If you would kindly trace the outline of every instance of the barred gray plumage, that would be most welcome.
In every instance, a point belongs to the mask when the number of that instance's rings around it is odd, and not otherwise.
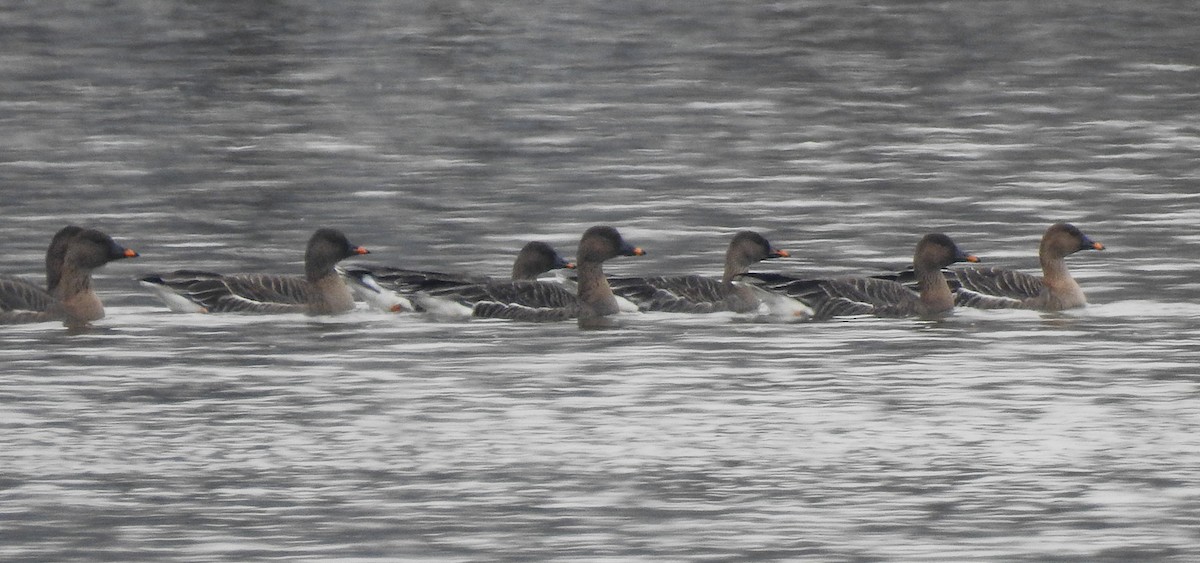
[[[742,231],[733,236],[725,255],[724,273],[720,279],[696,275],[666,275],[635,277],[609,277],[608,281],[613,293],[634,303],[643,311],[657,311],[679,313],[709,313],[723,311],[746,313],[756,311],[759,306],[759,299],[751,289],[734,283],[735,277],[747,271],[750,266],[762,260],[789,256],[788,252],[773,247],[766,238],[753,231]]]
[[[50,311],[57,301],[48,291],[27,280],[11,276],[1,276],[0,281],[0,322],[13,324],[54,320],[53,316]]]
[[[543,242],[533,241],[523,247],[514,261],[513,277],[508,280],[478,275],[401,268],[370,264],[357,264],[344,266],[338,269],[350,282],[356,293],[374,305],[387,310],[396,310],[396,301],[378,298],[379,292],[392,292],[418,312],[424,312],[431,303],[425,298],[435,298],[460,304],[475,317],[520,320],[559,320],[573,317],[577,312],[578,304],[575,295],[559,284],[536,281],[537,276],[552,269],[573,268],[574,264],[563,259],[553,247]]]
[[[946,235],[935,233],[922,237],[914,254],[916,269],[889,276],[815,279],[779,274],[748,273],[742,276],[770,290],[783,293],[806,304],[813,309],[813,320],[822,320],[840,316],[874,315],[881,317],[937,316],[947,312],[954,307],[954,298],[944,277],[939,273],[943,267],[958,261],[978,261],[977,257],[964,252]],[[921,279],[929,280],[928,287],[918,287]]]
[[[955,305],[983,309],[1024,309],[1055,311],[1085,306],[1086,299],[1081,288],[1071,276],[1065,262],[1066,257],[1081,250],[1103,250],[1105,246],[1092,240],[1072,224],[1059,223],[1049,227],[1043,236],[1039,248],[1039,258],[1043,273],[1041,277],[1017,271],[992,267],[978,267],[941,271],[955,295]],[[918,289],[915,271],[911,267],[902,271],[873,277],[902,283],[914,291]],[[1046,279],[1054,280],[1051,284],[1046,284]]]
[[[305,276],[249,273],[245,274],[222,274],[206,271],[186,269],[144,276],[139,280],[142,285],[154,291],[170,309],[182,312],[237,313],[257,313],[264,314],[302,312],[312,314],[334,314],[351,310],[354,304],[351,292],[334,269],[337,262],[351,256],[369,253],[365,248],[351,244],[342,232],[332,229],[322,228],[314,232],[305,249]]]

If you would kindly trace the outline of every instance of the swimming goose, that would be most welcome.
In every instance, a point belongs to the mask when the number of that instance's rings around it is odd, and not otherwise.
[[[697,275],[634,277],[609,277],[608,281],[615,294],[637,304],[641,311],[659,311],[683,313],[707,313],[719,311],[745,313],[759,310],[760,300],[752,286],[734,283],[735,277],[745,273],[751,265],[762,260],[790,256],[787,251],[775,248],[761,235],[752,231],[743,231],[736,234],[727,249],[723,276],[719,279]]]
[[[464,315],[487,318],[498,318],[523,321],[556,321],[579,317],[582,323],[589,323],[617,312],[617,305],[601,269],[602,262],[616,256],[640,256],[646,254],[643,250],[629,245],[613,227],[596,226],[588,229],[581,237],[577,262],[577,295],[557,283],[532,280],[492,280],[482,283],[452,286],[424,291],[413,296],[417,305],[439,316],[453,316]],[[453,303],[457,309],[448,308],[445,303]]]
[[[620,308],[602,269],[603,261],[619,256],[644,256],[645,251],[626,242],[615,228],[608,226],[593,226],[586,231],[581,238],[577,254],[577,295],[579,300],[578,323],[583,328],[597,328],[609,325],[606,318],[619,312]]]
[[[914,256],[915,275],[919,293],[896,281],[866,277],[856,277],[825,279],[801,279],[781,274],[747,273],[743,277],[756,279],[772,290],[779,291],[808,304],[814,310],[813,319],[827,319],[835,316],[871,314],[882,317],[899,317],[918,316],[923,318],[936,317],[948,312],[954,307],[955,299],[941,269],[959,261],[978,262],[978,258],[961,250],[948,236],[939,233],[925,235],[918,243]]]
[[[305,273],[304,277],[267,274],[232,274],[228,275],[192,270],[181,270],[164,274],[154,274],[141,278],[141,284],[152,290],[173,310],[181,312],[216,312],[273,313],[302,312],[313,315],[343,313],[354,307],[353,297],[348,287],[334,269],[337,262],[350,256],[368,254],[365,248],[351,244],[343,233],[335,229],[323,228],[317,230],[309,240],[305,255]]]
[[[116,243],[110,236],[96,230],[67,225],[53,237],[46,254],[47,290],[23,279],[8,276],[0,277],[0,323],[18,323],[60,320],[69,327],[85,326],[90,322],[104,317],[103,305],[91,286],[91,272],[113,260],[137,257],[138,253]]]
[[[1091,239],[1075,226],[1067,223],[1057,223],[1047,228],[1039,247],[1039,258],[1043,275],[1039,277],[1021,272],[996,268],[968,268],[945,272],[951,284],[957,286],[956,303],[960,306],[983,308],[1019,308],[1043,311],[1057,311],[1087,306],[1087,301],[1081,287],[1072,277],[1065,262],[1066,257],[1081,250],[1104,250],[1104,245]]]
[[[456,288],[471,288],[460,299],[472,303],[487,297],[478,291],[478,286],[493,286],[496,291],[521,292],[505,298],[510,299],[525,294],[524,303],[558,306],[565,297],[555,295],[561,284],[546,284],[541,282],[530,284],[517,284],[505,289],[502,284],[514,281],[533,281],[541,274],[551,270],[565,268],[573,269],[575,265],[567,261],[550,245],[544,242],[533,241],[526,244],[519,252],[514,262],[510,281],[485,276],[416,270],[368,264],[357,264],[339,267],[338,271],[345,277],[356,294],[376,308],[392,312],[420,310],[410,300],[418,292],[435,293],[444,298],[454,297]],[[574,295],[567,291],[569,299],[574,300]],[[500,294],[491,297],[500,298]]]

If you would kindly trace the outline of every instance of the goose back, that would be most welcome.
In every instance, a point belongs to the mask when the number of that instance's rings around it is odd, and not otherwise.
[[[171,309],[178,312],[279,313],[302,312],[315,315],[343,313],[354,307],[353,294],[335,270],[337,262],[351,256],[370,253],[365,248],[351,244],[344,234],[335,229],[322,228],[317,230],[310,239],[305,251],[305,276],[296,276],[269,274],[222,274],[200,270],[186,269],[144,276],[139,280],[143,286],[149,288]]]
[[[20,278],[10,277],[0,278],[0,322],[9,323],[61,320],[68,326],[83,326],[104,316],[103,304],[92,288],[92,271],[114,260],[137,257],[138,253],[115,242],[109,235],[94,229],[67,226],[54,235],[48,248],[45,261],[48,289],[42,289],[35,284]]]
[[[762,235],[753,231],[741,231],[734,236],[726,250],[723,276],[718,279],[693,274],[689,275],[630,277],[609,277],[608,281],[614,294],[635,303],[641,311],[656,311],[680,313],[708,313],[722,311],[745,313],[758,310],[759,300],[752,288],[741,287],[734,283],[735,277],[743,273],[753,264],[763,260],[789,256],[788,252],[776,248]]]
[[[1087,301],[1082,289],[1070,274],[1064,258],[1081,250],[1103,250],[1105,246],[1093,240],[1072,224],[1059,223],[1047,228],[1039,245],[1039,259],[1042,269],[1041,277],[1014,270],[991,267],[976,267],[942,271],[955,295],[955,305],[985,309],[1018,308],[1046,311],[1057,311],[1085,306]],[[898,273],[879,277],[914,286],[916,275],[912,268]]]
[[[923,237],[918,243],[914,257],[913,282],[918,289],[914,291],[898,280],[872,277],[850,277],[823,279],[805,279],[782,274],[749,273],[742,276],[772,290],[781,292],[806,304],[813,310],[813,320],[823,320],[839,316],[873,315],[883,317],[937,317],[949,311],[954,307],[953,295],[941,271],[943,267],[959,261],[978,262],[978,257],[963,251],[945,234],[933,233]]]
[[[836,317],[871,315],[882,317],[907,317],[919,314],[920,304],[919,294],[896,282],[871,278],[844,277],[840,278],[813,279],[793,278],[782,274],[748,273],[745,277],[758,280],[765,287],[773,291],[780,292],[809,306],[812,310],[811,320],[826,320]]]
[[[27,280],[13,276],[0,276],[0,324],[9,324],[35,322],[55,319],[49,315],[49,311],[56,303],[55,298],[46,290]]]
[[[472,306],[472,316],[480,318],[496,318],[532,322],[558,321],[573,318],[578,315],[579,301],[577,296],[558,284],[533,280],[515,280],[508,282],[493,282],[464,287],[456,292],[456,297]]]
[[[680,313],[707,313],[723,311],[747,312],[757,307],[757,300],[752,295],[743,295],[742,289],[717,279],[693,274],[676,276],[609,277],[608,281],[614,294],[635,303],[641,311],[656,311]]]
[[[514,305],[541,308],[558,306],[549,296],[556,296],[561,291],[574,298],[573,294],[564,290],[561,285],[537,281],[538,275],[554,269],[575,268],[574,264],[566,260],[549,244],[537,240],[526,244],[518,253],[513,265],[513,278],[507,280],[480,275],[399,268],[372,264],[357,264],[342,266],[339,270],[348,281],[356,294],[376,308],[393,312],[406,310],[429,312],[431,305],[440,310],[429,298],[449,300],[469,308],[478,301],[490,299],[489,292],[500,291],[507,284],[513,284],[509,290],[516,293]],[[484,313],[495,307],[475,308],[476,316],[488,316]],[[413,299],[420,294],[422,299]]]

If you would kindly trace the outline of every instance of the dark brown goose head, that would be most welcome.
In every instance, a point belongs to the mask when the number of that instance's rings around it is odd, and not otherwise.
[[[529,280],[536,279],[538,275],[551,270],[564,268],[575,269],[575,264],[567,261],[550,245],[544,242],[534,241],[528,243],[522,248],[514,262],[512,273],[512,280]]]
[[[59,283],[61,277],[69,240],[85,229],[71,224],[59,230],[53,237],[46,252],[45,262],[47,289],[52,292]]]
[[[305,256],[305,266],[306,278],[310,281],[315,281],[332,273],[335,265],[341,260],[356,255],[369,254],[368,250],[364,247],[351,244],[345,235],[339,230],[328,228],[322,228],[314,232],[307,245]]]
[[[608,226],[592,226],[582,235],[577,253],[579,310],[578,321],[580,328],[604,328],[612,325],[607,317],[619,312],[619,307],[611,288],[602,271],[602,262],[617,256],[645,256],[645,251],[626,242],[615,228]]]
[[[625,241],[615,228],[608,226],[592,226],[582,235],[577,254],[577,260],[580,266],[599,264],[611,258],[619,256],[641,256],[647,253],[640,248],[634,247]]]
[[[944,234],[938,233],[926,234],[918,243],[914,256],[914,267],[918,272],[925,271],[939,271],[943,268],[957,262],[980,262],[979,258],[960,249],[951,238]]]
[[[1091,239],[1075,226],[1067,223],[1057,223],[1048,228],[1041,241],[1039,249],[1039,255],[1043,260],[1050,259],[1060,259],[1081,250],[1104,250],[1104,245]]]
[[[105,233],[92,229],[81,229],[72,236],[64,236],[66,249],[59,273],[58,282],[62,281],[63,276],[76,272],[87,273],[112,261],[127,258],[133,258],[140,255],[135,251],[122,246]]]
[[[957,261],[980,262],[979,258],[962,250],[946,235],[939,233],[925,235],[918,243],[914,256],[914,267],[919,288],[919,297],[915,313],[923,318],[936,318],[954,309],[955,300],[952,292],[941,270]]]
[[[752,264],[767,259],[791,256],[787,251],[775,248],[761,234],[751,231],[741,231],[735,235],[728,248],[725,261],[724,281],[729,282],[738,275],[745,273]]]
[[[1031,307],[1046,310],[1061,310],[1085,306],[1087,301],[1082,289],[1069,272],[1064,258],[1081,250],[1104,250],[1104,245],[1091,239],[1076,227],[1066,223],[1058,223],[1049,227],[1043,236],[1039,249],[1039,259],[1043,274],[1042,278],[1043,288],[1040,294],[1029,302]]]

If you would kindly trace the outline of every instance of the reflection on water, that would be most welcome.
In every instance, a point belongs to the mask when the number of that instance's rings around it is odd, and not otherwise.
[[[1198,17],[1190,7],[1114,1],[1099,7],[998,2],[979,5],[667,2],[484,3],[480,2],[242,3],[202,7],[131,1],[107,7],[20,5],[0,8],[1,79],[4,272],[37,276],[50,235],[69,221],[99,227],[143,254],[138,263],[111,263],[96,278],[109,318],[79,335],[50,324],[5,327],[0,353],[0,558],[7,560],[262,559],[627,560],[710,559],[1191,561],[1197,557],[1197,330],[1196,237]],[[544,239],[569,254],[588,225],[614,224],[650,257],[605,264],[613,273],[719,272],[729,235],[755,228],[796,257],[762,266],[821,275],[880,271],[905,265],[922,233],[942,229],[989,264],[1037,271],[1037,243],[1047,224],[1074,221],[1109,249],[1068,259],[1093,306],[1055,316],[1024,311],[963,311],[944,321],[858,319],[818,324],[749,322],[733,316],[630,315],[615,330],[579,331],[573,323],[444,322],[364,311],[330,319],[170,314],[132,281],[137,273],[182,268],[300,273],[305,240],[318,225],[342,228],[380,261],[413,267],[503,273],[525,240]]]

